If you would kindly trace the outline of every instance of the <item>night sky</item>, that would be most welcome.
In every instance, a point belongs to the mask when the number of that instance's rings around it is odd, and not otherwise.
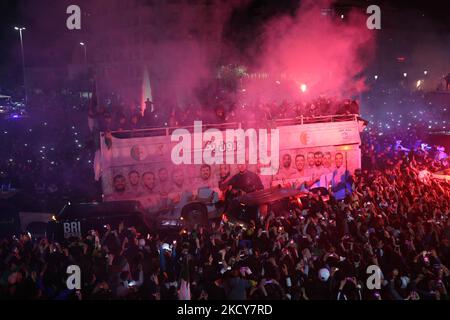
[[[18,37],[12,26],[17,23],[21,22],[18,1],[10,0],[4,0],[0,2],[0,43],[2,43],[0,50],[0,88],[11,85],[17,82],[20,78],[20,55]],[[13,46],[17,46],[17,55],[15,56],[11,54],[10,50]],[[18,72],[19,76],[16,76]]]
[[[10,88],[21,84],[21,73],[20,46],[18,32],[13,30],[13,26],[20,25],[28,27],[26,37],[32,37],[41,41],[44,47],[50,40],[49,30],[42,28],[40,22],[56,18],[63,23],[66,15],[63,5],[65,1],[29,0],[1,0],[0,5],[0,62],[0,88]],[[415,31],[435,33],[450,43],[450,20],[448,16],[448,1],[409,1],[405,0],[387,1],[363,1],[337,1],[335,8],[340,12],[346,12],[350,7],[365,8],[371,4],[379,4],[382,10],[382,30],[378,39],[378,48],[383,48],[384,42],[393,34],[400,39],[411,39],[411,42],[420,41]],[[244,54],[251,51],[252,46],[259,45],[251,41],[259,32],[266,21],[278,15],[293,14],[301,1],[295,0],[252,0],[245,6],[236,7],[223,31],[223,39],[237,47]],[[27,65],[45,64],[46,57],[39,56],[39,52],[26,51],[26,57]],[[37,9],[32,12],[23,8],[30,8],[30,4]],[[81,6],[82,0],[77,2]],[[55,30],[55,34],[59,32]]]

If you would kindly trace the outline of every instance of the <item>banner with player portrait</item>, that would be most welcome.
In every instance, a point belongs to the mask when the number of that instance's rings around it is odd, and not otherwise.
[[[109,143],[102,142],[100,161],[104,197],[104,201],[129,200],[139,200],[145,208],[152,212],[174,207],[180,207],[194,199],[213,203],[224,197],[225,189],[221,188],[222,182],[239,173],[238,164],[174,164],[171,157],[171,151],[177,143],[172,141],[169,134],[147,137],[121,138],[112,136]],[[357,121],[333,122],[278,127],[280,140],[279,150],[270,150],[270,152],[278,152],[279,160],[278,169],[274,175],[261,175],[262,164],[248,164],[246,169],[257,174],[265,188],[278,185],[288,188],[310,188],[321,187],[330,188],[339,193],[346,185],[348,178],[361,164],[359,125]],[[207,147],[208,142],[203,142],[203,148]],[[199,151],[192,149],[192,153]]]

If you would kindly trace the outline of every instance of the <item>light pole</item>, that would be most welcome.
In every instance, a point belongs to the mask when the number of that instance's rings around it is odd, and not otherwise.
[[[22,31],[27,29],[24,27],[14,27],[14,28],[17,32],[18,30],[20,35],[21,49],[22,62],[23,74],[23,81],[25,96],[25,105],[27,105],[27,100],[28,102],[27,96],[27,92],[25,74],[25,62],[24,53],[23,38]]]
[[[84,49],[84,61],[86,68],[87,66],[87,47],[86,43],[82,42],[80,42],[80,44]]]
[[[83,47],[84,51],[84,56],[85,71],[85,76],[86,86],[89,81],[89,73],[87,59],[87,44],[85,42],[81,42],[78,44]],[[87,90],[87,87],[86,88]]]

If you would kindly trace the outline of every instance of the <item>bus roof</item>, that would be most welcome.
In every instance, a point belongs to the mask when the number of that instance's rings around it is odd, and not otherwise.
[[[85,217],[102,216],[110,215],[113,216],[119,214],[125,214],[142,213],[145,211],[139,201],[110,201],[112,202],[92,203],[68,204],[59,212],[58,217],[60,219],[81,218]]]

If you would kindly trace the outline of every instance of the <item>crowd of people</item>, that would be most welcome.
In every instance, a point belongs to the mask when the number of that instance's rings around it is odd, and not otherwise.
[[[226,299],[233,300],[311,300],[320,299],[343,300],[446,300],[450,289],[450,182],[431,177],[430,173],[448,168],[448,160],[436,146],[427,146],[425,133],[428,126],[439,127],[446,126],[441,113],[415,112],[410,111],[373,117],[368,115],[369,125],[362,135],[362,169],[351,173],[352,192],[342,201],[337,201],[332,194],[329,200],[312,193],[297,209],[271,211],[244,227],[222,220],[184,230],[174,238],[160,234],[139,234],[125,221],[117,227],[90,231],[88,236],[57,243],[45,238],[37,239],[27,233],[0,240],[0,298],[5,299],[112,299],[175,300],[179,299],[206,300]],[[165,115],[149,102],[143,118],[133,111],[129,121],[124,113],[105,109],[89,112],[90,122],[72,117],[79,106],[69,107],[59,112],[54,121],[34,117],[29,128],[10,120],[2,131],[2,147],[8,145],[8,153],[2,153],[1,164],[2,184],[11,183],[34,194],[39,189],[44,196],[53,193],[58,200],[73,199],[75,180],[87,185],[86,181],[93,181],[92,160],[95,143],[92,138],[94,126],[99,130],[125,130],[151,126],[188,124],[200,114],[190,107],[183,111],[171,111]],[[331,102],[324,101],[295,107],[290,104],[251,106],[268,120],[303,115],[322,115],[322,107]],[[81,290],[69,290],[66,284],[68,265],[79,265],[82,271]],[[218,106],[207,121],[232,122],[233,110]],[[367,285],[369,265],[381,269],[381,288],[369,289]],[[358,113],[355,103],[347,102],[341,113]],[[302,111],[302,107],[320,111],[311,114]],[[11,146],[6,141],[13,135],[14,142]],[[92,199],[91,190],[81,190]],[[61,188],[70,198],[61,197]],[[145,117],[157,122],[145,123]],[[79,179],[84,171],[87,178]],[[33,185],[42,181],[45,186]]]
[[[445,163],[437,161],[431,151],[408,145],[411,151],[386,149],[379,153],[369,138],[363,153],[366,164],[352,175],[352,192],[342,201],[337,201],[332,197],[327,202],[318,195],[310,194],[302,206],[294,210],[271,212],[243,227],[223,220],[185,230],[175,238],[166,238],[161,234],[139,235],[126,221],[115,230],[92,230],[87,237],[74,239],[65,243],[50,242],[46,239],[33,239],[26,233],[15,239],[3,239],[0,245],[0,296],[7,298],[48,299],[169,299],[213,300],[217,299],[246,300],[282,299],[293,300],[335,299],[340,300],[380,299],[385,300],[446,300],[450,286],[450,186],[449,182],[433,179],[421,179],[420,172],[432,166],[446,167]],[[66,284],[66,267],[73,264],[79,265],[82,271],[82,290],[68,290]],[[367,285],[369,265],[379,267],[381,271],[381,287],[370,290]]]
[[[98,123],[99,128],[103,131],[119,131],[141,129],[156,127],[165,127],[188,126],[193,125],[194,121],[200,119],[207,123],[215,124],[241,122],[245,119],[252,121],[268,121],[276,119],[285,119],[303,116],[307,118],[334,115],[360,114],[359,105],[356,100],[319,97],[311,101],[284,101],[280,103],[275,102],[257,103],[232,103],[219,99],[214,103],[212,109],[193,104],[175,108],[165,104],[155,104],[147,98],[144,109],[139,105],[128,109],[122,103],[116,106],[110,105],[109,107],[91,108],[89,114],[92,121]],[[251,111],[251,116],[247,115]]]
[[[72,201],[89,201],[96,192],[91,183],[87,184],[86,181],[94,181],[94,176],[92,168],[95,150],[93,137],[89,133],[85,114],[87,101],[74,94],[48,95],[44,103],[38,106],[29,106],[28,117],[15,119],[0,119],[0,145],[1,149],[0,162],[0,188],[3,196],[15,202],[14,195],[18,195],[17,203],[22,204],[26,202],[33,206],[37,206],[34,210],[46,211],[57,210],[72,197]],[[36,98],[39,102],[45,98]],[[28,207],[23,209],[32,209]]]

